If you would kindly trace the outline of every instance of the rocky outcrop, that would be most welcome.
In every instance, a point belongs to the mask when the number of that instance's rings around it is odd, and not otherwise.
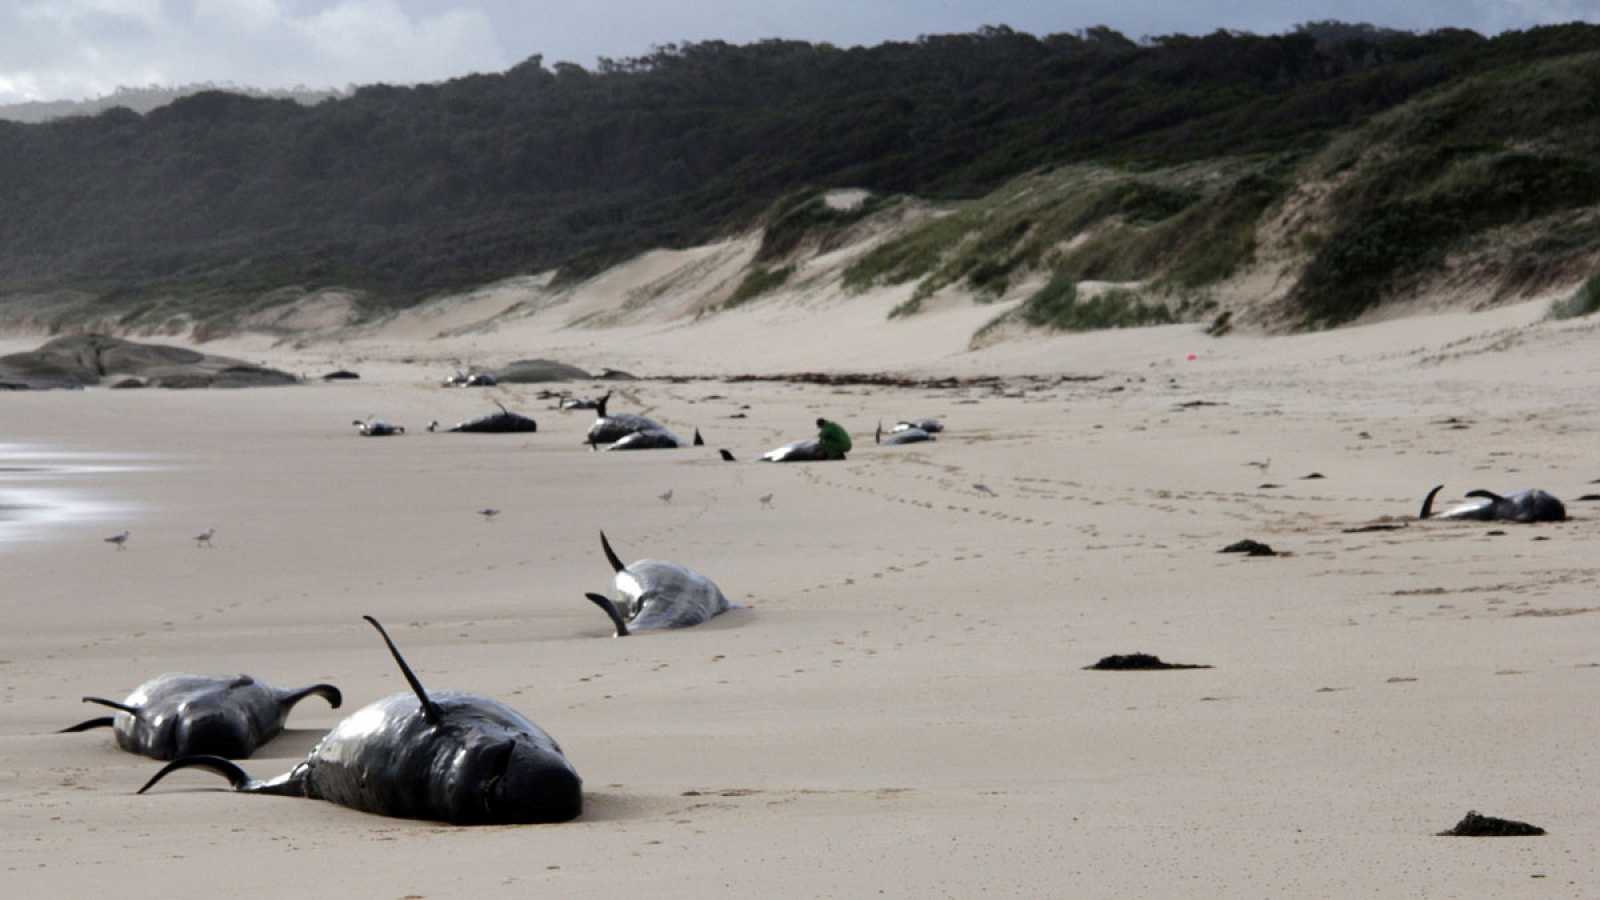
[[[35,350],[0,357],[0,387],[12,389],[72,389],[97,385],[110,376],[122,376],[117,383],[125,385],[130,378],[140,379],[145,386],[175,388],[276,386],[298,383],[294,375],[234,359],[167,345],[143,344],[103,335],[61,337],[50,341]]]

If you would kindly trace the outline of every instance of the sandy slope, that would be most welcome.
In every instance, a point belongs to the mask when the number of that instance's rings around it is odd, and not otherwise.
[[[0,638],[0,867],[13,896],[639,896],[1589,896],[1600,882],[1594,802],[1600,621],[1594,504],[1570,503],[1575,520],[1545,527],[1431,523],[1393,532],[1343,534],[1340,528],[1413,512],[1425,488],[1542,486],[1569,499],[1597,489],[1594,324],[1540,324],[1536,305],[1288,338],[1205,339],[1194,326],[1027,341],[966,355],[961,309],[861,336],[848,323],[883,317],[883,298],[817,318],[759,307],[695,326],[649,322],[600,331],[527,326],[445,341],[383,334],[295,351],[248,339],[207,347],[301,371],[357,364],[362,383],[234,392],[85,392],[0,396],[3,440],[113,453],[145,468],[97,475],[87,486],[125,512],[0,548],[6,629]],[[277,683],[335,680],[353,708],[404,686],[361,613],[384,618],[427,685],[477,690],[514,703],[558,737],[587,781],[587,815],[565,826],[465,830],[372,817],[318,802],[227,795],[198,772],[134,797],[156,764],[114,750],[108,734],[49,735],[93,713],[77,697],[122,692],[159,671],[248,672]],[[1096,381],[937,391],[651,381],[628,386],[627,407],[706,434],[711,448],[617,456],[578,447],[588,416],[539,412],[532,387],[452,392],[433,386],[445,358],[469,350],[495,361],[536,354],[655,372],[881,368],[1105,376]],[[581,593],[608,583],[594,534],[604,526],[625,557],[671,557],[701,569],[747,606],[698,629],[617,640]],[[724,465],[709,451],[727,445],[746,457],[806,431],[819,412],[848,422],[863,445],[877,417],[942,415],[951,430],[934,445],[858,450],[847,463],[800,466]],[[539,415],[537,436],[354,438],[346,422],[374,412],[413,426],[477,414],[491,395]],[[248,770],[284,772],[340,714],[309,700]],[[1472,841],[1431,837],[1470,809],[1531,820],[1551,830],[1543,839]],[[1139,650],[1216,669],[1119,675],[1081,670],[1103,654]],[[1246,560],[1214,550],[1246,536],[1291,554]],[[97,540],[126,526],[134,535],[124,553]],[[189,536],[216,526],[216,550],[196,550]],[[506,510],[493,524],[472,514],[486,504]]]

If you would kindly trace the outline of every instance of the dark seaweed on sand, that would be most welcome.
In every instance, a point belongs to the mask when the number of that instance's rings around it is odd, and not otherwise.
[[[1546,834],[1545,829],[1523,822],[1481,815],[1475,811],[1469,811],[1464,818],[1450,830],[1439,832],[1437,836],[1496,837],[1529,836],[1541,836]]]
[[[1224,553],[1243,553],[1249,556],[1274,556],[1279,555],[1269,545],[1250,539],[1245,539],[1229,545],[1217,552]]]
[[[1085,668],[1091,670],[1126,671],[1144,670],[1210,669],[1210,665],[1168,663],[1153,655],[1141,653],[1120,655],[1112,655],[1103,658],[1096,663]]]

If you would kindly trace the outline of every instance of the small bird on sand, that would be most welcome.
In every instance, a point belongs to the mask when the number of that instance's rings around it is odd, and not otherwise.
[[[1244,465],[1257,467],[1263,475],[1265,474],[1269,468],[1271,463],[1271,457],[1261,461],[1248,461],[1244,463]]]
[[[195,536],[196,546],[202,548],[212,548],[212,539],[215,532],[215,527],[206,529],[206,531]]]
[[[990,496],[997,496],[993,490],[986,485],[981,483],[976,483],[971,486],[976,490]]]
[[[495,508],[485,508],[478,510],[478,514],[484,517],[485,521],[491,521],[495,516],[499,515],[501,511]]]
[[[105,542],[115,545],[119,551],[125,549],[125,545],[130,535],[129,531],[125,530],[120,533],[104,539]]]
[[[673,496],[673,490],[669,489],[663,494],[659,495],[659,499],[666,503],[670,503]]]
[[[758,498],[760,503],[763,507],[770,508],[772,505],[774,494],[773,493],[769,493]]]

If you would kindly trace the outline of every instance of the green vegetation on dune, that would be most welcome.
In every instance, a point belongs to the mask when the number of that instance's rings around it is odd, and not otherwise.
[[[737,307],[783,286],[793,274],[796,269],[793,265],[772,269],[758,267],[751,269],[723,306],[727,308]]]
[[[1074,278],[1058,274],[1015,308],[992,319],[974,334],[973,341],[978,342],[1005,323],[1019,321],[1030,327],[1058,331],[1088,331],[1174,323],[1180,315],[1163,302],[1145,302],[1136,291],[1124,289],[1105,290],[1091,297],[1081,296]]]
[[[1440,267],[1452,251],[1477,234],[1600,203],[1600,119],[1595,116],[1592,86],[1600,81],[1600,53],[1589,52],[1561,60],[1513,67],[1472,78],[1374,122],[1346,143],[1368,143],[1367,160],[1335,159],[1334,166],[1354,166],[1354,174],[1333,198],[1333,228],[1307,268],[1293,296],[1310,325],[1336,325],[1356,317],[1404,287],[1406,282]]]
[[[859,291],[876,284],[918,283],[911,297],[889,314],[896,318],[916,313],[928,296],[959,282],[981,299],[1003,296],[1018,276],[1040,271],[1077,280],[1148,281],[1170,290],[1192,291],[1228,278],[1253,258],[1258,220],[1286,190],[1276,162],[1234,162],[1205,167],[1203,173],[1167,170],[1130,174],[1079,167],[1025,178],[904,233],[865,254],[844,272],[845,288]]]
[[[1600,310],[1600,275],[1589,277],[1570,297],[1553,303],[1549,312],[1550,318],[1561,320],[1586,316]]]

